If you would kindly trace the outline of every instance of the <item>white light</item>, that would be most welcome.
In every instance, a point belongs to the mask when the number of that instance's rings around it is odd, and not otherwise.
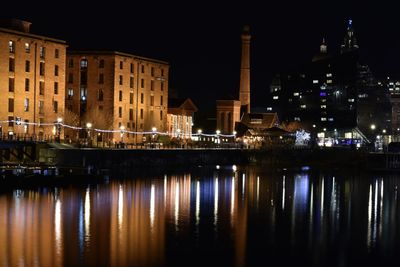
[[[383,128],[382,133],[386,133],[386,129],[384,129]]]
[[[200,130],[199,128],[197,131],[198,134],[201,134],[202,132],[201,128]]]
[[[59,117],[58,119],[57,117],[57,122],[60,123],[64,120],[63,119]]]
[[[152,132],[156,132],[157,130],[157,128],[156,127],[152,127]]]
[[[375,130],[376,129],[376,125],[375,124],[371,124],[370,127],[371,130]]]
[[[90,129],[92,127],[92,123],[88,122],[87,124],[86,122],[86,127]]]
[[[237,171],[237,166],[236,165],[232,165],[232,169],[233,171]]]
[[[222,132],[220,130],[216,130],[216,134],[218,135]]]

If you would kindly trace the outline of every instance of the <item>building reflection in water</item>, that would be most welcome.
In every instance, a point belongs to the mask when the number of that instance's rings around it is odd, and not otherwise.
[[[317,172],[281,173],[269,173],[257,168],[225,168],[221,165],[219,169],[202,175],[190,173],[147,178],[136,177],[124,180],[113,180],[108,184],[62,188],[30,190],[18,190],[0,195],[0,266],[138,266],[171,265],[179,262],[182,251],[190,255],[213,255],[229,265],[242,266],[251,265],[267,257],[271,260],[295,257],[305,257],[315,265],[327,263],[327,255],[335,255],[334,262],[348,263],[351,254],[365,255],[382,251],[393,251],[400,247],[398,226],[400,222],[400,214],[397,196],[400,182],[396,177],[382,177],[334,176]]]

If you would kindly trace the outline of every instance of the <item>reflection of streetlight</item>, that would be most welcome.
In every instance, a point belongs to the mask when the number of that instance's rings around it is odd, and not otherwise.
[[[87,124],[86,122],[87,132],[87,142],[90,147],[91,137],[91,133],[92,123],[88,122]]]

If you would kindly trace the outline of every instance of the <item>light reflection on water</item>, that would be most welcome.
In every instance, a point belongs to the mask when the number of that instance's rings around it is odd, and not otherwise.
[[[256,167],[221,168],[217,170],[196,170],[182,174],[153,177],[112,180],[108,183],[64,188],[29,190],[20,189],[0,195],[0,266],[173,266],[182,264],[197,265],[208,264],[211,256],[214,264],[222,264],[226,266],[255,266],[261,261],[310,266],[344,266],[354,264],[372,265],[376,263],[389,263],[400,249],[400,206],[397,202],[397,190],[400,180],[395,176],[375,177],[344,174],[333,176],[323,172],[279,173],[267,173]]]

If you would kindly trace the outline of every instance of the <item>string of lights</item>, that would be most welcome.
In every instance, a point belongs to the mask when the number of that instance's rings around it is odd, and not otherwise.
[[[4,124],[15,123],[18,125],[27,125],[44,126],[63,127],[75,130],[93,130],[94,132],[107,133],[126,133],[136,135],[151,135],[155,134],[160,135],[171,135],[167,132],[151,131],[139,132],[131,131],[123,129],[113,130],[100,129],[96,128],[92,129],[88,128],[69,125],[61,122],[47,123],[41,123],[29,122],[13,120],[6,120],[4,121],[0,121],[0,124]],[[197,137],[203,136],[206,137],[223,137],[227,138],[237,136],[234,134],[229,135],[225,134],[220,134],[193,133],[192,136]],[[177,136],[185,137],[189,137],[189,134],[183,134],[181,133]]]

